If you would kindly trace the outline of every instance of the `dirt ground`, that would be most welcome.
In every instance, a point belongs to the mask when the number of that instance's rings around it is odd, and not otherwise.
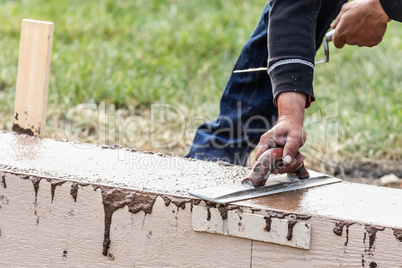
[[[352,182],[362,183],[385,186],[387,187],[400,188],[402,189],[402,160],[387,160],[377,161],[369,160],[367,161],[360,161],[345,163],[339,165],[333,170],[333,175],[344,180]]]

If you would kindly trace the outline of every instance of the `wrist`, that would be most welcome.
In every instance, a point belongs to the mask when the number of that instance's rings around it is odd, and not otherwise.
[[[383,8],[381,4],[380,0],[372,0],[372,4],[374,9],[377,11],[377,15],[380,22],[385,24],[391,21],[391,20]]]
[[[277,98],[278,108],[278,114],[280,119],[285,119],[294,121],[294,122],[303,125],[305,107],[306,105],[306,95],[302,93],[296,92],[284,92],[279,94]]]
[[[400,12],[402,7],[402,3],[401,1],[393,0],[379,0],[380,6],[381,4],[382,10],[387,14],[389,22],[391,19],[400,22],[402,22],[402,13]]]

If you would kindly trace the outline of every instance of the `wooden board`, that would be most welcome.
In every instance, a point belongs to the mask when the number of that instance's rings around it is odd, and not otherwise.
[[[101,192],[90,186],[79,186],[76,203],[70,193],[72,182],[68,182],[56,187],[53,203],[51,199],[51,184],[45,180],[40,181],[36,202],[33,185],[30,180],[8,175],[6,179],[7,189],[0,184],[0,250],[1,254],[0,267],[162,267],[235,267],[249,267],[251,241],[249,240],[192,231],[190,204],[186,204],[186,209],[179,209],[172,203],[166,207],[162,198],[158,197],[153,207],[152,213],[147,215],[141,211],[135,214],[129,212],[126,206],[114,212],[113,216],[110,236],[111,242],[108,256],[102,255],[104,231],[104,215]]]
[[[11,175],[6,175],[3,185],[0,173],[0,251],[2,255],[0,259],[0,267],[77,267],[255,267],[377,267],[400,267],[400,257],[402,253],[402,244],[394,235],[392,228],[386,228],[376,233],[372,246],[370,246],[370,236],[364,223],[355,223],[349,227],[348,234],[345,227],[340,237],[332,231],[338,221],[318,216],[303,221],[312,226],[311,249],[307,250],[287,246],[224,235],[193,231],[191,225],[192,213],[187,202],[185,209],[179,209],[172,203],[167,207],[161,197],[157,197],[151,213],[146,215],[141,211],[135,214],[129,212],[126,206],[114,211],[110,232],[111,243],[108,256],[101,255],[104,232],[104,211],[101,192],[90,185],[79,186],[76,203],[71,195],[72,183],[68,181],[55,188],[53,203],[51,195],[51,183],[44,179],[40,181],[36,200],[33,184],[30,179],[24,179]],[[247,208],[243,207],[244,212],[236,211],[240,217],[250,213]],[[263,215],[268,213],[263,210],[254,213]]]
[[[400,215],[402,204],[402,190],[346,182],[291,192],[239,202],[223,208],[202,202],[197,205],[186,193],[177,191],[209,183],[213,177],[215,185],[221,178],[227,182],[240,177],[243,168],[180,158],[120,149],[90,147],[86,145],[0,132],[0,168],[5,174],[0,173],[0,267],[124,267],[347,267],[399,267],[402,254],[402,221]],[[290,244],[279,245],[285,232],[287,241],[311,241],[304,247]],[[305,232],[296,227],[310,226],[311,233],[304,236],[311,239],[298,240]],[[216,233],[193,231],[194,218],[200,219],[197,223],[199,227]],[[38,177],[45,176],[39,182],[25,173]],[[170,203],[164,199],[174,196]],[[117,210],[110,215],[113,206]],[[109,247],[104,255],[105,244]],[[280,234],[275,241],[274,234]],[[134,160],[136,165],[126,159]]]
[[[38,21],[24,19],[22,22],[17,81],[16,90],[14,121],[13,130],[31,135],[43,137],[45,132],[45,128],[47,104],[51,55],[53,37],[53,23]]]
[[[292,236],[288,238],[290,220],[274,218],[270,219],[270,231],[266,229],[267,223],[266,216],[252,213],[241,213],[238,211],[227,211],[227,219],[223,219],[218,209],[214,208],[208,208],[204,206],[196,206],[193,207],[192,216],[192,220],[193,230],[202,232],[206,232],[251,239],[255,241],[260,241],[267,242],[299,248],[306,249],[310,249],[311,224],[295,221],[292,227]]]

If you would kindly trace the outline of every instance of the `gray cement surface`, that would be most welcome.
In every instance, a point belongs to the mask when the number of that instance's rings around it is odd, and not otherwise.
[[[162,155],[123,148],[105,146],[101,147],[95,145],[45,139],[7,132],[2,132],[0,136],[0,169],[12,171],[59,179],[66,179],[74,181],[127,188],[144,191],[185,196],[189,196],[188,192],[194,189],[209,187],[241,181],[250,169],[223,163],[216,163]]]
[[[99,147],[94,145],[51,140],[3,132],[0,136],[0,171],[17,174],[24,173],[39,177],[74,181],[142,191],[155,194],[164,194],[185,197],[191,197],[188,192],[197,189],[222,185],[241,181],[250,169],[231,165],[167,156],[127,149],[104,147]],[[238,202],[234,204],[244,207],[257,208],[263,210],[271,210],[350,221],[402,229],[402,219],[399,215],[402,207],[402,190],[352,183],[343,182],[336,184],[289,192]],[[268,181],[273,181],[276,177],[270,177]]]

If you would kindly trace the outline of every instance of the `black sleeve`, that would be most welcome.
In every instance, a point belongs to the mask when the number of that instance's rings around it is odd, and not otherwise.
[[[268,33],[268,73],[271,79],[274,99],[275,101],[278,94],[287,91],[294,91],[304,93],[311,97],[311,101],[314,101],[313,84],[314,60],[316,48],[315,39],[316,41],[316,25],[317,17],[321,4],[321,0],[272,0],[269,2],[270,6]]]
[[[386,13],[392,20],[396,20],[397,21],[402,22],[402,0],[380,0],[381,5]]]

